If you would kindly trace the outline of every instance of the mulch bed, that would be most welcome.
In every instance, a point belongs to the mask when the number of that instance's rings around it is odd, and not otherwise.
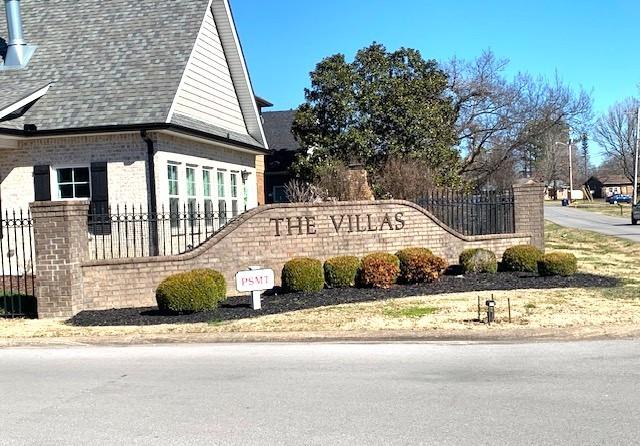
[[[193,323],[234,320],[340,304],[385,300],[406,297],[465,292],[522,289],[590,288],[605,288],[618,286],[621,282],[616,278],[586,274],[578,274],[572,277],[540,277],[534,274],[501,272],[496,274],[470,274],[463,277],[452,275],[445,275],[438,282],[430,284],[396,285],[389,289],[361,289],[357,288],[335,289],[327,289],[314,293],[278,294],[277,289],[262,297],[262,311],[251,310],[250,297],[230,297],[217,310],[190,314],[168,315],[160,313],[156,307],[120,309],[96,311],[84,311],[71,318],[67,323],[78,326],[126,326]]]

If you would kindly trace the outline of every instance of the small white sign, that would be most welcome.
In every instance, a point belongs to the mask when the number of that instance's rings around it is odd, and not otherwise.
[[[274,271],[270,269],[251,269],[253,270],[241,271],[236,274],[236,289],[240,292],[264,291],[269,290],[275,287],[275,280]]]

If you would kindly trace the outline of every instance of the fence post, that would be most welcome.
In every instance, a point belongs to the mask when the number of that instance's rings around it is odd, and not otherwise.
[[[540,249],[544,249],[544,185],[539,183],[528,183],[513,185],[514,211],[514,225],[516,233],[530,234],[532,238],[532,244]]]
[[[70,317],[83,309],[82,271],[81,264],[88,259],[88,201],[55,201],[35,202],[30,205],[33,219],[36,265],[36,295],[39,318]]]

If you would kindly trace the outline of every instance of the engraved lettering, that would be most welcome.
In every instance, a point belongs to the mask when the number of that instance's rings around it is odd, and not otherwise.
[[[336,233],[338,233],[341,227],[345,216],[344,215],[340,215],[340,219],[338,223],[336,220],[336,217],[338,216],[332,215],[331,218]]]
[[[367,223],[368,231],[377,231],[377,228],[374,227],[372,223],[372,216],[371,214],[367,214]]]
[[[281,236],[280,227],[280,222],[284,222],[284,218],[271,218],[270,220],[270,224],[271,222],[275,222],[275,235],[276,237],[280,237]]]
[[[395,214],[395,219],[397,223],[395,227],[396,230],[400,230],[404,229],[405,225],[405,221],[402,212],[399,212]]]
[[[367,231],[367,227],[361,228],[360,223],[360,215],[356,215],[356,227],[358,232],[365,232]]]
[[[292,218],[288,217],[287,218],[288,231],[288,235],[293,235],[293,230],[297,229],[298,233],[298,235],[302,235],[303,234],[302,221],[302,217],[294,217],[293,219],[297,220],[297,224],[292,224]]]
[[[385,213],[383,220],[380,226],[380,231],[384,230],[385,225],[387,225],[389,230],[394,230],[394,227],[392,226],[391,219],[388,213]]]
[[[305,217],[306,221],[306,231],[307,235],[311,235],[316,234],[315,219],[315,217],[307,217],[309,216]]]

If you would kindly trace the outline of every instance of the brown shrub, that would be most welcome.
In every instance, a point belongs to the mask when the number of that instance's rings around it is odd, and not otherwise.
[[[392,254],[379,252],[370,254],[366,256],[362,259],[362,264],[360,273],[359,284],[366,287],[387,288],[396,283],[400,272],[400,262],[397,256]]]
[[[405,283],[419,283],[432,282],[438,279],[443,273],[448,266],[446,260],[437,256],[433,255],[431,251],[425,248],[408,248],[400,251],[396,254],[400,261],[400,280]]]

